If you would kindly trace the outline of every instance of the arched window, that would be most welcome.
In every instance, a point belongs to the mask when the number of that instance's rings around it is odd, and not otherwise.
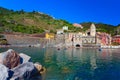
[[[87,32],[87,35],[90,36],[90,32]]]

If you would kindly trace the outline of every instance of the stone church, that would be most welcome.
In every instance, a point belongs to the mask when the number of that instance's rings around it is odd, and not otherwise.
[[[85,33],[88,34],[86,36],[82,36],[82,45],[86,46],[84,45],[89,46],[96,44],[96,28],[94,24],[92,23],[89,30]]]
[[[97,44],[96,43],[96,28],[94,24],[92,23],[89,30],[88,30],[84,33],[78,32],[80,33],[70,33],[64,36],[67,36],[65,37],[65,41],[66,45],[71,45],[75,47],[89,46]]]

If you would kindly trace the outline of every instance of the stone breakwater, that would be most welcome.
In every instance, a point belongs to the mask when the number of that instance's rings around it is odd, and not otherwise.
[[[38,44],[42,45],[46,45],[47,44],[47,40],[45,38],[35,37],[30,36],[26,35],[16,35],[6,34],[4,35],[8,42],[10,44],[14,46],[15,45],[19,46],[19,45],[23,46],[27,46],[38,45]]]
[[[0,73],[3,73],[1,74],[0,75],[0,80],[42,80],[41,72],[42,74],[45,69],[38,63],[33,63],[30,56],[26,55],[22,53],[19,53],[11,49],[8,50],[8,51],[0,53]]]
[[[8,43],[15,45],[24,45],[31,44],[31,45],[40,43],[40,38],[36,37],[31,37],[18,35],[5,35],[6,40],[7,38]]]

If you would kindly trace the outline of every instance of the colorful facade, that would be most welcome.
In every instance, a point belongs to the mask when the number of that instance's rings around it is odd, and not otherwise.
[[[120,35],[117,35],[112,37],[112,42],[115,42],[120,44]]]
[[[111,45],[111,35],[110,35],[106,33],[100,33],[100,32],[96,34],[97,36],[97,43],[103,45]]]
[[[53,33],[46,33],[45,36],[46,39],[54,39],[55,38],[55,34]]]

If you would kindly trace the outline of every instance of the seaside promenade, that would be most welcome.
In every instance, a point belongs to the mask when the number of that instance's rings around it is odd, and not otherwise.
[[[76,47],[78,46],[73,46],[72,43],[74,42],[66,43],[63,35],[61,38],[60,36],[55,39],[47,39],[44,37],[38,37],[37,35],[37,37],[29,35],[14,34],[4,34],[5,37],[8,42],[8,44],[11,44],[9,45],[0,45],[0,47],[42,47],[40,48],[49,47],[61,47],[59,48],[65,47],[66,48],[73,47],[77,48],[75,47],[80,48],[120,48],[120,46],[114,46],[110,45],[106,46],[106,45],[101,46],[100,44],[81,44],[83,45]]]

